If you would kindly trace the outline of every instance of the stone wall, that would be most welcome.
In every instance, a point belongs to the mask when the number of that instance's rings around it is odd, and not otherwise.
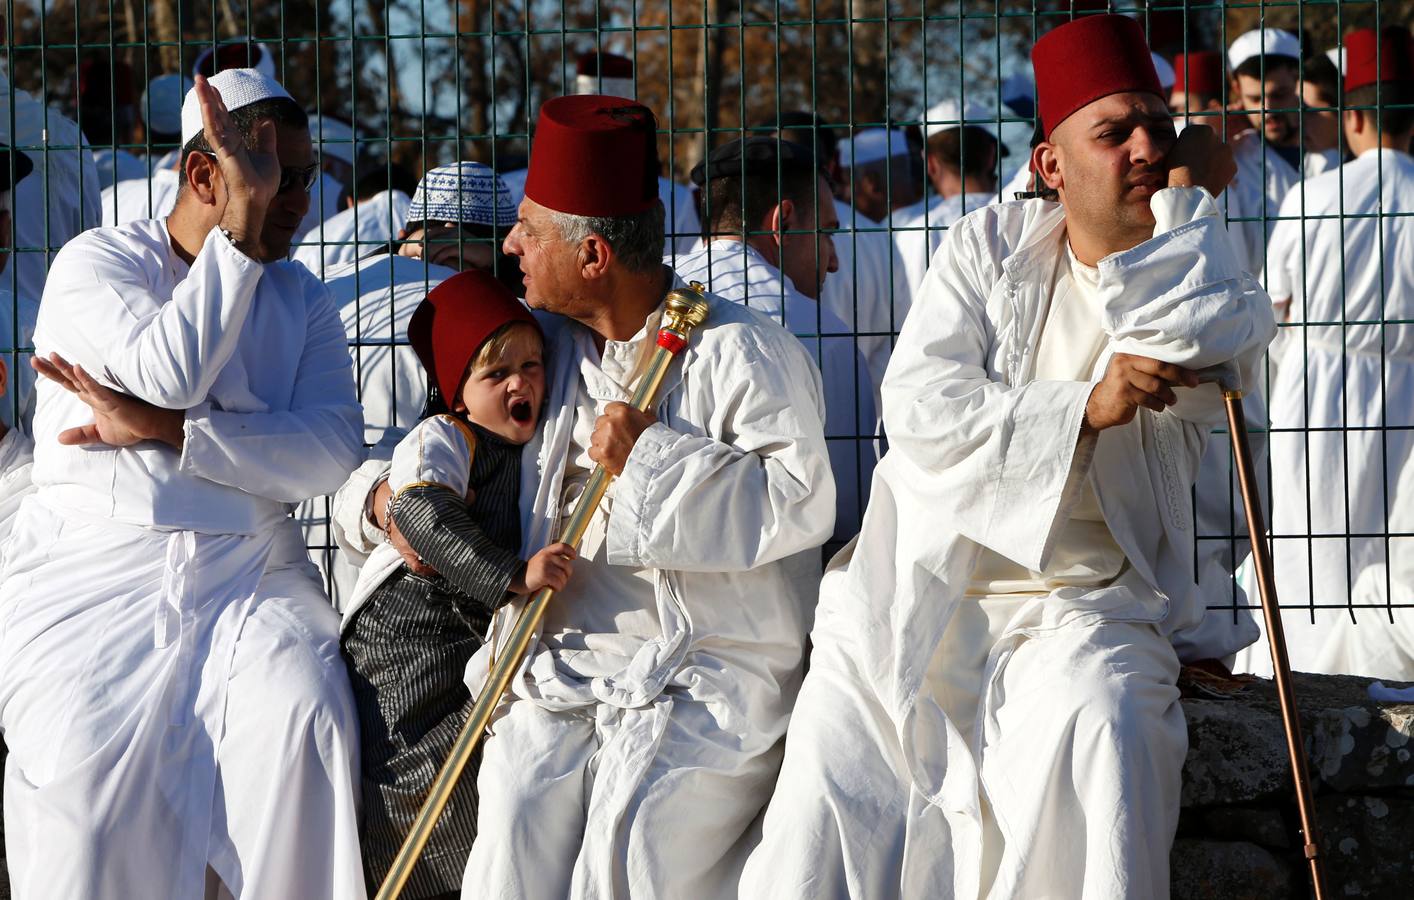
[[[1260,680],[1233,697],[1184,697],[1190,745],[1185,765],[1179,833],[1172,854],[1172,900],[1274,900],[1309,897],[1304,864],[1296,847],[1298,827],[1281,723],[1273,684]],[[1414,704],[1376,704],[1367,697],[1367,678],[1298,675],[1296,685],[1316,797],[1330,897],[1408,899],[1414,893]],[[0,900],[10,897],[0,854]]]

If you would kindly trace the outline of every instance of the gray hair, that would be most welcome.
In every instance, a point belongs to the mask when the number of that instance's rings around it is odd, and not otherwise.
[[[650,273],[662,265],[665,236],[665,213],[661,202],[656,202],[647,211],[633,215],[617,217],[601,217],[583,216],[551,211],[550,216],[564,241],[578,245],[592,234],[600,236],[608,243],[614,254],[628,270],[638,273]]]

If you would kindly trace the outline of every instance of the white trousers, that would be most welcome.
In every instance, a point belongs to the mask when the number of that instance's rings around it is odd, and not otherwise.
[[[231,897],[344,899],[364,896],[357,830],[357,725],[338,645],[338,620],[293,544],[281,539],[270,556],[246,553],[245,539],[115,528],[27,506],[0,587],[0,720],[10,752],[5,774],[5,837],[15,898],[202,897],[213,871]]]

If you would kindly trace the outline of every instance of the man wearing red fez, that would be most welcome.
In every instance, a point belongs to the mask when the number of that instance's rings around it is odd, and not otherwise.
[[[1194,584],[1219,563],[1196,538],[1193,490],[1210,429],[1225,416],[1217,383],[1250,389],[1275,328],[1269,300],[1239,261],[1213,199],[1232,175],[1232,159],[1206,126],[1193,124],[1178,138],[1138,23],[1104,14],[1075,20],[1040,38],[1033,51],[1043,138],[1033,152],[1033,166],[1060,203],[1037,198],[985,207],[962,218],[946,233],[902,331],[883,386],[885,426],[892,448],[878,467],[861,536],[827,569],[816,614],[811,665],[791,719],[782,771],[741,891],[748,897],[1167,898],[1186,732],[1176,682],[1181,660],[1221,657],[1255,637],[1255,629],[1224,628]]]
[[[478,781],[481,815],[462,893],[466,898],[735,897],[750,830],[775,782],[788,713],[800,681],[804,642],[819,580],[819,548],[831,534],[836,497],[823,432],[822,379],[801,342],[765,315],[709,294],[710,314],[671,369],[657,408],[644,414],[626,404],[653,348],[667,291],[686,286],[662,261],[664,211],[657,192],[656,121],[647,108],[619,97],[588,95],[552,99],[541,108],[519,220],[504,244],[520,260],[528,305],[545,313],[548,403],[544,427],[522,456],[524,553],[552,543],[597,463],[617,476],[588,531],[568,585],[555,597],[522,676],[515,679],[486,742]],[[472,692],[480,691],[494,640],[468,671]],[[507,635],[521,604],[505,607],[491,628],[495,639]]]
[[[1409,154],[1414,118],[1414,49],[1404,28],[1387,28],[1380,34],[1369,28],[1346,35],[1343,126],[1346,145],[1355,158],[1339,169],[1305,181],[1303,219],[1300,195],[1288,195],[1271,241],[1266,279],[1279,316],[1302,327],[1289,330],[1271,389],[1272,526],[1274,535],[1315,535],[1275,540],[1273,564],[1285,607],[1346,597],[1358,579],[1382,596],[1386,587],[1385,566],[1401,557],[1398,539],[1344,537],[1348,534],[1378,535],[1395,527],[1386,517],[1411,500],[1392,491],[1401,471],[1414,466],[1414,421],[1408,398],[1414,395],[1414,329],[1396,323],[1414,318],[1414,200],[1414,161]],[[1321,610],[1293,609],[1286,619],[1292,664],[1297,670],[1368,675],[1389,679],[1414,680],[1414,646],[1390,646],[1390,615],[1381,596],[1378,608]],[[1252,650],[1253,670],[1269,672],[1270,662]],[[1394,596],[1408,596],[1409,582],[1396,579]],[[1355,322],[1347,327],[1307,323]],[[1394,613],[1408,623],[1409,611]]]
[[[1222,54],[1215,51],[1198,51],[1174,56],[1175,82],[1168,100],[1170,110],[1175,117],[1190,117],[1217,130],[1221,128],[1221,118],[1225,114],[1224,99],[1224,83],[1226,79]]]

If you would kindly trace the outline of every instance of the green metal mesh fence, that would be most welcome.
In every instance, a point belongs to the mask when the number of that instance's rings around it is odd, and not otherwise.
[[[592,50],[632,59],[631,92],[659,115],[663,176],[687,202],[669,210],[669,260],[695,248],[702,219],[712,221],[711,197],[694,193],[687,174],[716,145],[747,134],[774,135],[784,125],[829,160],[839,147],[854,160],[867,129],[899,129],[907,150],[885,162],[836,167],[840,228],[830,230],[843,265],[828,277],[819,308],[837,313],[858,349],[859,385],[878,387],[874,359],[884,358],[908,311],[905,295],[946,225],[932,205],[936,181],[924,163],[930,129],[964,122],[996,137],[1001,150],[974,176],[962,207],[1009,196],[1013,175],[1025,167],[1035,123],[1026,88],[1028,48],[1039,34],[1079,13],[1110,10],[1136,15],[1161,56],[1227,48],[1237,35],[1259,25],[1288,28],[1307,39],[1307,53],[1295,80],[1352,28],[1414,21],[1414,3],[1326,2],[1101,3],[824,0],[662,2],[551,0],[310,0],[282,5],[213,0],[52,0],[43,4],[8,1],[4,21],[5,82],[0,93],[0,126],[37,169],[12,195],[14,225],[5,247],[3,349],[13,382],[4,404],[6,422],[22,420],[29,342],[47,266],[64,240],[89,227],[164,212],[174,190],[176,136],[153,125],[163,114],[144,88],[161,74],[188,73],[215,53],[217,66],[267,64],[306,109],[323,115],[312,128],[325,172],[311,199],[319,214],[303,240],[306,260],[318,275],[351,277],[344,317],[367,408],[370,446],[387,427],[412,425],[422,376],[399,335],[388,287],[334,262],[386,253],[404,225],[392,192],[409,193],[424,170],[459,160],[485,161],[515,185],[526,163],[541,102],[575,90],[577,61]],[[1339,592],[1324,592],[1307,574],[1306,604],[1349,608],[1358,579],[1377,580],[1386,610],[1410,604],[1386,563],[1414,551],[1414,475],[1403,495],[1398,488],[1414,426],[1414,400],[1401,376],[1411,301],[1394,251],[1410,254],[1398,220],[1414,211],[1395,203],[1297,217],[1304,227],[1330,219],[1341,232],[1373,221],[1373,258],[1308,258],[1310,236],[1296,244],[1299,290],[1374,278],[1377,303],[1352,313],[1340,298],[1305,305],[1333,313],[1283,323],[1281,363],[1305,372],[1317,346],[1347,363],[1375,358],[1380,391],[1345,397],[1339,421],[1278,421],[1269,438],[1300,445],[1279,459],[1301,461],[1307,496],[1274,496],[1297,511],[1277,518],[1273,538],[1311,559],[1322,541],[1338,544],[1347,555]],[[1250,105],[1225,80],[1215,107],[1190,112],[1230,137],[1262,113],[1288,116],[1299,145],[1308,146],[1348,109],[1340,93]],[[1201,519],[1193,552],[1215,541],[1236,554],[1243,540],[1234,486],[1227,507]],[[1280,218],[1276,197],[1265,194],[1254,209],[1222,204],[1232,226],[1267,233]],[[493,235],[455,231],[429,237],[500,265]],[[332,571],[332,545],[321,523],[328,509],[318,502],[304,509],[313,553]],[[872,423],[830,437],[862,461],[878,446]],[[827,334],[823,312],[811,328],[787,323],[818,351]],[[351,227],[334,233],[327,219],[347,209]],[[853,469],[856,493],[867,488],[867,466]],[[964,127],[960,152],[985,137]],[[960,112],[928,115],[944,99]],[[861,415],[874,399],[859,396],[854,410]],[[1305,196],[1307,182],[1299,179],[1287,192]],[[1385,461],[1370,476],[1369,455]],[[1212,604],[1233,604],[1229,590]]]

